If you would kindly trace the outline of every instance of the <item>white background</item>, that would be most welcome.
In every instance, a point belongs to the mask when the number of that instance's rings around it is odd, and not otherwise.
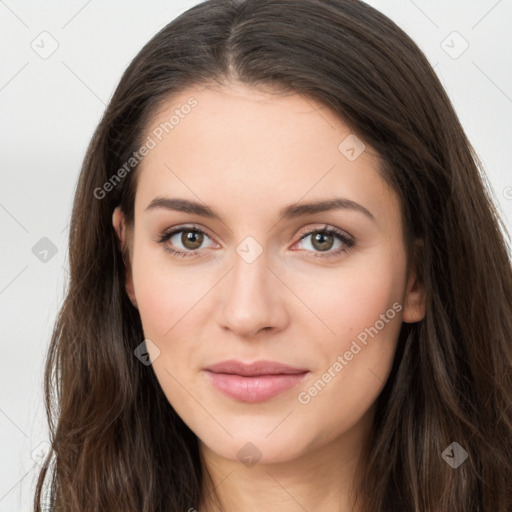
[[[3,242],[0,265],[0,319],[2,330],[2,349],[0,361],[0,512],[30,511],[38,466],[30,454],[47,436],[43,404],[42,375],[44,356],[58,309],[62,303],[67,274],[66,248],[72,198],[82,159],[91,135],[124,70],[135,55],[154,34],[175,17],[199,1],[157,0],[142,2],[66,0],[41,3],[32,0],[19,4],[12,0],[0,0],[0,174],[0,226]],[[469,138],[483,162],[495,195],[495,201],[511,233],[512,209],[512,2],[508,0],[479,0],[472,2],[460,0],[371,0],[371,4],[386,14],[407,32],[426,54],[449,94]],[[44,264],[33,254],[32,248],[42,237],[48,237],[57,248],[58,253]],[[40,44],[43,30],[58,42],[58,49],[45,60],[30,46]],[[470,45],[456,60],[446,53],[442,46],[450,45],[452,54],[463,49],[464,40]],[[51,48],[51,39],[45,39],[45,49]],[[460,34],[447,38],[454,30]]]

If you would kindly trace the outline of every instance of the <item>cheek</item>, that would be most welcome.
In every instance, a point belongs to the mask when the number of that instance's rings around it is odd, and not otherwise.
[[[146,337],[162,339],[166,332],[171,328],[174,323],[173,315],[180,303],[176,300],[176,293],[167,281],[159,277],[158,273],[153,269],[141,266],[138,270],[135,265],[133,274],[135,291],[138,307]]]
[[[318,338],[315,351],[319,358],[315,367],[315,379],[321,378],[336,396],[351,401],[356,405],[359,400],[363,400],[366,393],[373,397],[385,381],[391,368],[401,324],[401,313],[403,306],[396,298],[400,295],[393,291],[392,283],[388,281],[380,281],[379,286],[355,287],[348,287],[323,304],[317,303],[318,311],[322,311],[324,322],[332,332]],[[323,390],[321,382],[318,389]]]
[[[382,254],[363,264],[341,269],[330,286],[323,284],[321,290],[311,285],[302,288],[304,295],[311,298],[311,307],[329,328],[331,332],[318,338],[317,354],[321,353],[315,373],[297,398],[302,405],[317,411],[319,416],[328,411],[335,421],[355,421],[374,401],[384,386],[392,366],[398,337],[400,331],[403,306],[404,261],[399,253],[387,256]],[[339,404],[339,408],[331,409],[334,404]]]
[[[171,332],[175,326],[182,326],[186,324],[189,315],[195,315],[201,308],[201,299],[213,285],[212,277],[199,272],[195,272],[189,268],[172,267],[166,260],[166,256],[158,255],[153,251],[141,250],[134,261],[133,268],[133,281],[138,307],[145,333],[148,337],[153,336],[157,339],[163,340],[172,336]]]
[[[403,268],[404,262],[398,254],[386,256],[383,254],[360,261],[352,265],[347,265],[332,273],[329,279],[312,279],[301,283],[301,296],[308,305],[329,329],[334,345],[332,348],[340,349],[351,337],[356,337],[366,329],[372,327],[384,314],[390,321],[400,315],[399,311],[403,308],[403,292],[405,280],[405,274]],[[328,330],[322,329],[328,334]]]
[[[145,338],[150,340],[159,348],[158,356],[152,359],[152,368],[169,403],[173,405],[180,416],[188,419],[193,418],[200,412],[191,400],[188,392],[196,393],[192,370],[197,364],[193,357],[200,348],[200,336],[197,329],[204,320],[197,317],[201,312],[201,297],[205,295],[208,284],[203,278],[183,269],[171,269],[169,265],[152,255],[153,261],[143,257],[144,252],[140,251],[138,260],[134,260],[133,271],[134,287]]]

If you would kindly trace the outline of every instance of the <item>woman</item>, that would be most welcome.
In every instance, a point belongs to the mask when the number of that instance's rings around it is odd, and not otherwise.
[[[55,459],[49,488],[53,510],[162,511],[308,510],[370,512],[511,511],[512,443],[512,274],[500,220],[478,160],[437,77],[419,48],[392,21],[362,2],[351,0],[211,0],[191,8],[159,32],[139,53],[124,74],[90,144],[77,187],[70,231],[70,286],[52,337],[46,372],[47,407]],[[41,470],[35,501],[37,510],[47,470]]]

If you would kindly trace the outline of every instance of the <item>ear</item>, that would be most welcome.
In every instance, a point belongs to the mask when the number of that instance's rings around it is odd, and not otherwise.
[[[120,250],[123,255],[123,261],[125,265],[125,289],[134,307],[138,307],[133,284],[131,264],[129,250],[129,244],[127,239],[125,218],[124,214],[118,205],[113,212],[112,221],[113,226],[116,232],[119,243]],[[128,255],[128,258],[124,257]]]
[[[424,318],[426,311],[426,295],[423,282],[420,278],[419,270],[420,252],[423,246],[423,240],[416,240],[414,246],[412,262],[411,262],[405,294],[404,303],[404,309],[402,319],[404,322],[411,323],[418,322]]]

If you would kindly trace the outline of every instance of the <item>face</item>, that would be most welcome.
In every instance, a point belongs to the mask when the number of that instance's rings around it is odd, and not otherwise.
[[[112,221],[122,242],[128,241],[130,259],[126,287],[132,301],[139,311],[155,374],[172,407],[209,450],[234,461],[253,456],[266,463],[289,461],[343,438],[363,424],[389,376],[401,323],[419,321],[424,315],[423,295],[416,284],[414,266],[408,275],[399,199],[378,174],[379,160],[370,146],[365,146],[332,111],[298,94],[277,95],[234,83],[222,87],[192,88],[168,101],[154,118],[147,134],[156,144],[142,160],[135,201],[135,223],[125,240],[124,217],[117,208]],[[180,113],[167,133],[161,129],[177,109]],[[212,365],[235,360],[237,364],[212,369]],[[334,201],[322,207],[303,207],[307,203],[318,203]],[[183,108],[192,96],[194,108]]]

